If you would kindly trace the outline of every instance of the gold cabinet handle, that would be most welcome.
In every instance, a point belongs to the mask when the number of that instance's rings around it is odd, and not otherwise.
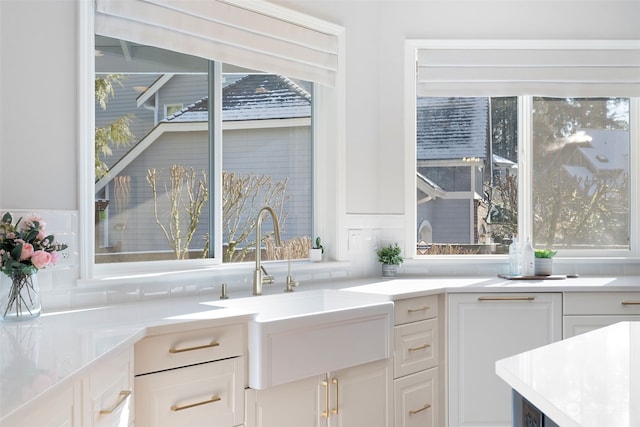
[[[331,381],[335,386],[335,409],[332,409],[331,412],[333,414],[338,414],[339,412],[339,388],[338,379],[334,377]]]
[[[621,304],[624,305],[640,305],[640,301],[622,301]]]
[[[118,399],[114,405],[110,408],[105,409],[101,409],[99,412],[101,415],[110,414],[116,411],[126,400],[131,394],[132,392],[128,390],[122,390],[118,395]]]
[[[516,296],[502,296],[504,297],[496,296],[492,296],[490,297],[478,297],[477,300],[480,301],[534,301],[536,297],[528,296],[524,296],[520,297]]]
[[[424,345],[416,347],[412,347],[408,348],[408,351],[411,352],[425,349],[431,347],[431,345],[429,344],[424,344]]]
[[[325,388],[325,411],[322,412],[322,416],[325,418],[329,418],[329,385],[327,380],[322,380],[322,384]]]
[[[173,354],[191,351],[203,349],[208,348],[216,347],[220,345],[220,343],[215,341],[208,344],[198,346],[183,348],[177,348],[173,347],[169,349],[169,353]]]
[[[203,401],[191,404],[189,404],[181,406],[177,405],[173,405],[170,407],[171,411],[175,412],[195,407],[211,403],[217,402],[221,400],[221,397],[217,396],[212,396],[210,399]]]
[[[426,306],[424,306],[417,308],[411,308],[407,310],[409,314],[410,313],[414,313],[417,312],[426,311],[430,309],[430,307],[425,305]]]
[[[414,415],[421,412],[426,410],[430,408],[431,406],[430,404],[426,403],[424,406],[419,409],[415,410],[411,410],[409,411],[409,415]]]

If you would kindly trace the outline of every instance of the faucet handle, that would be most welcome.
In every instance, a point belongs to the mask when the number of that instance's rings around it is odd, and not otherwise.
[[[264,266],[262,266],[260,267],[263,273],[262,278],[262,283],[265,284],[271,284],[275,281],[274,276],[268,274]]]
[[[294,289],[292,288],[300,286],[299,285],[299,282],[295,281],[291,275],[288,275],[286,279],[286,285],[285,292],[293,292]]]

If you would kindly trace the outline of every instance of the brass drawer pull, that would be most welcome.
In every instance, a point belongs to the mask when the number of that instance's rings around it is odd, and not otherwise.
[[[430,408],[431,406],[430,404],[426,403],[422,408],[415,410],[411,410],[409,411],[409,415],[414,415],[421,412],[426,410]]]
[[[501,297],[498,296],[494,297],[478,297],[478,301],[534,301],[536,297],[528,296],[519,297],[513,296],[507,296]]]
[[[110,408],[106,409],[100,409],[99,414],[103,415],[110,414],[116,411],[126,400],[131,394],[132,392],[128,390],[122,390],[118,395],[118,399],[116,403]]]
[[[431,345],[429,344],[425,344],[423,345],[418,347],[414,347],[408,348],[408,350],[409,352],[421,350],[431,347]]]
[[[169,349],[169,353],[173,354],[191,351],[208,348],[216,347],[220,345],[220,343],[218,342],[211,342],[211,343],[204,345],[192,347],[184,348],[171,348]]]
[[[411,308],[407,310],[409,314],[410,313],[414,313],[417,312],[426,311],[430,309],[430,307],[428,306],[421,306],[423,307],[415,308]]]
[[[333,408],[331,411],[332,414],[338,414],[339,412],[339,386],[338,379],[336,378],[332,378],[332,382],[335,386],[336,392],[335,401],[336,405],[334,410]]]
[[[221,397],[217,396],[212,396],[212,398],[204,401],[186,405],[182,406],[176,405],[172,405],[170,409],[175,412],[207,404],[217,402],[221,400]]]
[[[640,301],[622,301],[621,304],[624,305],[640,305]]]
[[[329,385],[327,380],[323,380],[322,383],[325,389],[325,411],[322,412],[322,416],[325,418],[328,418],[330,413],[329,408]]]

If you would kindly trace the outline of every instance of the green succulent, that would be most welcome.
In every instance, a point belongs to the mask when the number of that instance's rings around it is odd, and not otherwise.
[[[535,258],[553,258],[557,253],[557,251],[555,251],[548,249],[543,249],[541,250],[535,250],[534,252]]]
[[[378,261],[384,264],[401,265],[404,261],[401,255],[401,249],[397,243],[395,244],[386,246],[381,248],[377,250]]]

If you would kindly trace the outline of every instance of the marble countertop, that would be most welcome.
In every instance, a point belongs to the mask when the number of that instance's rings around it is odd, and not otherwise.
[[[496,362],[496,373],[512,387],[561,427],[600,427],[604,426],[627,427],[640,427],[640,322],[622,322],[507,358]]]
[[[177,332],[211,326],[247,321],[254,313],[241,308],[241,304],[228,308],[216,307],[217,297],[195,297],[169,298],[111,306],[91,307],[59,312],[45,312],[36,320],[14,323],[0,322],[0,420],[11,412],[59,386],[77,380],[91,364],[109,353],[133,344],[145,336]],[[463,277],[424,277],[404,276],[393,280],[375,278],[331,281],[325,284],[301,285],[295,292],[303,292],[308,289],[329,288],[374,294],[392,300],[448,292],[560,292],[583,291],[640,291],[640,277],[599,277],[558,280],[539,280],[533,281],[507,280],[496,277],[485,278]],[[282,289],[275,287],[265,287],[265,294],[282,293]],[[230,292],[232,298],[252,296]]]
[[[87,368],[109,353],[132,345],[142,337],[247,321],[254,314],[235,308],[216,308],[194,298],[157,300],[139,304],[87,308],[61,312],[46,312],[34,320],[18,322],[0,322],[0,426],[2,418],[45,393],[79,378]]]
[[[610,292],[640,291],[640,277],[634,276],[624,276],[618,277],[608,276],[567,278],[559,280],[508,280],[498,277],[479,277],[450,276],[446,277],[399,277],[395,279],[378,280],[366,282],[359,284],[352,283],[344,290],[382,295],[392,300],[442,293],[487,292]]]

